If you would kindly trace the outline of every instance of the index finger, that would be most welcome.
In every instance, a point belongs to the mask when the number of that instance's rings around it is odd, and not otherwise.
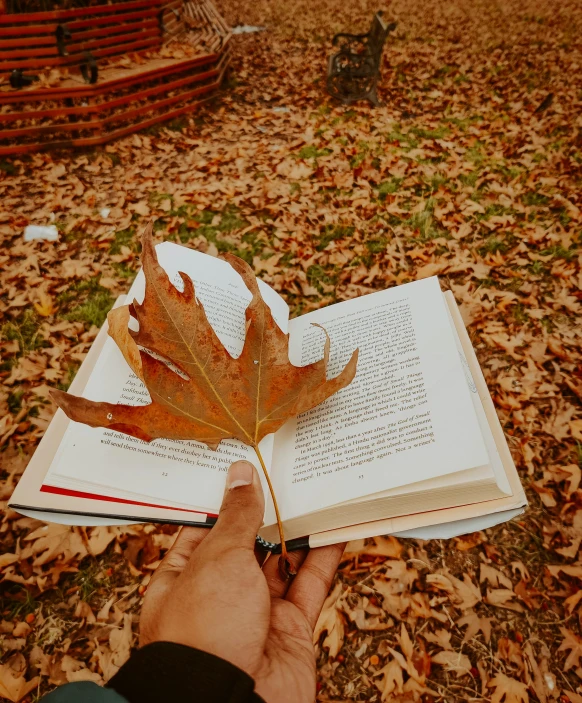
[[[153,574],[149,585],[161,577],[165,577],[168,572],[179,573],[183,571],[190,560],[195,550],[202,542],[209,533],[209,529],[201,527],[183,526],[180,530],[172,547],[170,548]]]
[[[345,547],[345,543],[312,549],[308,554],[297,575],[292,582],[286,596],[286,600],[292,602],[305,616],[312,631],[315,626],[331,584],[341,560]]]

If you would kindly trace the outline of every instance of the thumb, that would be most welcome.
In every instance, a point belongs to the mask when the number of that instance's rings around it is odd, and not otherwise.
[[[254,466],[246,461],[237,461],[230,466],[227,477],[225,492],[218,520],[212,531],[212,539],[220,539],[230,543],[230,545],[254,548],[255,538],[263,522],[264,514],[264,497],[258,474]]]

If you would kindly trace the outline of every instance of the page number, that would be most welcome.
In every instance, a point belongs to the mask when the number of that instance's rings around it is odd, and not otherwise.
[[[358,479],[364,479],[364,475],[360,475],[359,474]]]
[[[160,474],[164,477],[167,477],[168,476],[168,472],[162,472],[162,474]]]

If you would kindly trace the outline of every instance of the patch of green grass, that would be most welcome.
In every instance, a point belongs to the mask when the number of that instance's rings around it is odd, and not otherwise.
[[[61,292],[57,297],[57,305],[66,307],[69,303],[83,299],[88,295],[103,291],[103,289],[99,284],[99,280],[100,276],[95,276],[87,279],[73,282],[66,291]]]
[[[515,212],[512,209],[504,206],[499,203],[491,203],[487,205],[484,213],[477,213],[475,216],[476,221],[479,222],[486,220],[494,216],[512,215]]]
[[[512,181],[519,177],[522,173],[521,169],[514,167],[508,167],[504,162],[499,162],[491,166],[491,169],[503,175],[506,181]]]
[[[302,147],[297,156],[302,159],[316,159],[319,157],[328,155],[332,153],[332,150],[328,148],[319,149],[314,145],[307,145]]]
[[[435,174],[427,180],[427,184],[432,192],[436,192],[440,187],[448,182],[448,178],[441,174]]]
[[[324,250],[328,245],[332,241],[347,238],[352,236],[356,227],[343,225],[326,225],[323,230],[322,234],[320,235],[318,244],[316,245],[316,249],[320,251]]]
[[[551,256],[555,258],[562,258],[569,261],[576,257],[578,252],[576,249],[567,249],[561,245],[553,245],[553,246],[543,250],[539,252],[541,256]]]
[[[301,194],[301,191],[302,192],[300,183],[296,182],[292,182],[290,185],[290,189],[289,192],[290,196],[292,196],[296,194]]]
[[[391,132],[385,134],[385,138],[391,143],[397,142],[401,146],[406,144],[410,148],[415,148],[419,144],[410,133],[404,134],[401,130],[401,125],[395,124]]]
[[[21,408],[22,404],[22,400],[24,393],[24,389],[18,388],[9,394],[7,401],[8,407],[11,413],[16,414]]]
[[[524,194],[522,199],[524,204],[527,206],[546,206],[550,202],[550,198],[536,191],[529,191]]]
[[[427,130],[423,128],[417,127],[412,127],[409,133],[412,133],[420,139],[443,139],[450,134],[450,130],[446,126],[441,126],[436,129],[432,130]]]
[[[267,244],[258,232],[248,232],[241,237],[239,247],[235,242],[227,240],[225,236],[235,231],[243,229],[249,225],[248,221],[242,217],[238,208],[230,206],[221,211],[204,210],[194,212],[189,219],[201,224],[196,227],[189,227],[187,223],[182,223],[178,232],[179,239],[184,243],[201,235],[214,244],[220,253],[231,252],[251,264],[253,257],[261,254]]]
[[[380,200],[386,200],[387,195],[397,193],[400,187],[400,186],[404,179],[394,177],[386,181],[383,181],[378,187],[378,193]]]
[[[149,192],[148,199],[150,204],[159,204],[165,200],[169,200],[173,203],[173,195],[165,193],[160,193],[155,191]]]
[[[552,322],[551,318],[547,317],[545,317],[540,320],[540,323],[548,333],[552,333],[554,329],[554,325]]]
[[[2,599],[2,612],[3,618],[10,621],[16,618],[23,619],[30,613],[35,613],[41,604],[35,599],[30,590],[22,586],[18,586],[14,592],[5,593]]]
[[[512,313],[515,320],[518,324],[522,324],[526,323],[529,319],[526,313],[525,308],[522,303],[517,303],[519,304],[514,305],[512,309]]]
[[[488,276],[478,282],[477,288],[495,288],[499,287],[498,281],[490,276]]]
[[[483,120],[483,117],[478,115],[473,115],[468,117],[463,118],[447,117],[445,121],[451,124],[458,128],[462,131],[466,131],[466,129],[476,122]]]
[[[479,249],[479,253],[484,256],[488,253],[494,254],[499,252],[504,253],[509,250],[510,246],[508,242],[495,236],[490,236]]]
[[[384,251],[386,247],[387,242],[386,238],[380,237],[382,238],[378,238],[366,241],[365,244],[368,250],[372,254],[378,254]]]
[[[66,319],[73,322],[80,321],[90,326],[94,325],[98,327],[102,326],[115,300],[108,290],[101,289],[101,291],[91,296],[83,303],[77,306],[66,315]]]
[[[309,283],[318,289],[320,293],[324,292],[321,284],[332,285],[336,286],[337,280],[337,275],[332,268],[332,270],[327,270],[320,265],[313,265],[308,268],[306,273]]]
[[[288,251],[281,257],[278,263],[279,267],[284,268],[288,267],[293,259],[295,258],[295,256],[293,252]]]
[[[85,280],[74,283],[65,291],[58,296],[57,301],[65,311],[64,318],[72,322],[79,321],[90,326],[95,325],[99,328],[103,323],[115,300],[110,292],[99,285],[99,275]]]
[[[0,336],[9,341],[17,340],[22,353],[33,351],[47,345],[43,337],[39,335],[41,321],[33,310],[27,309],[18,317],[2,326]]]
[[[351,168],[357,168],[364,160],[366,156],[370,150],[370,145],[364,141],[360,141],[357,146],[357,150],[355,156],[352,157],[350,161]]]
[[[483,161],[485,157],[482,149],[483,145],[479,142],[475,144],[465,152],[464,157],[468,160],[477,165],[480,165]]]
[[[0,162],[0,171],[4,173],[5,175],[10,176],[15,176],[19,173],[19,169],[12,163],[6,159],[2,159]]]
[[[137,274],[137,271],[124,262],[117,263],[113,262],[112,267],[115,271],[118,277],[125,279],[130,285]]]
[[[121,158],[118,153],[113,153],[106,151],[105,150],[105,155],[110,159],[113,166],[117,166],[121,164]]]
[[[135,227],[129,227],[129,228],[122,230],[116,232],[114,240],[111,244],[109,251],[110,254],[120,254],[122,246],[126,246],[133,251],[136,251],[138,246],[138,239],[136,236],[136,231]]]
[[[476,169],[467,174],[459,174],[459,180],[464,186],[474,188],[480,175],[480,169]]]
[[[85,559],[81,564],[78,572],[73,579],[74,584],[79,588],[79,596],[84,602],[89,602],[94,594],[101,589],[107,592],[110,586],[110,578],[105,575],[104,565],[98,561],[91,559]]]
[[[529,271],[534,275],[538,276],[542,276],[546,273],[547,269],[542,262],[538,260],[533,262],[529,267]]]
[[[560,208],[558,209],[560,224],[565,228],[567,228],[572,220],[565,207],[564,208]]]

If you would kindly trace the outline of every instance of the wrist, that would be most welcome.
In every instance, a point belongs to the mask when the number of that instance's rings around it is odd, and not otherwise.
[[[262,700],[254,691],[254,680],[245,672],[227,661],[207,652],[172,642],[154,642],[134,652],[128,661],[109,682],[108,686],[132,703],[157,703],[161,700],[202,700],[206,703],[257,703]]]

